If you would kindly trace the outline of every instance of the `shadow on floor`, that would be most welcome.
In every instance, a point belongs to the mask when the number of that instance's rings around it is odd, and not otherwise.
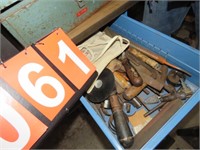
[[[55,128],[46,139],[42,142],[38,148],[43,149],[113,149],[113,147],[112,146],[98,126],[91,117],[87,111],[82,105],[79,101],[78,101],[73,109],[73,112],[65,117],[64,118],[59,124],[57,124]]]

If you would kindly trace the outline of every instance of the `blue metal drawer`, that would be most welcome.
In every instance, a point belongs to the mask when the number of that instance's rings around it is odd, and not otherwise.
[[[126,14],[122,14],[110,27],[112,30],[130,40],[145,47],[150,50],[166,58],[167,61],[191,73],[193,75],[187,78],[187,84],[190,85],[195,92],[186,102],[185,100],[179,109],[169,118],[166,121],[142,146],[136,148],[145,149],[154,149],[173,128],[187,115],[200,100],[199,78],[200,74],[199,67],[200,69],[199,62],[200,55],[199,51],[187,45],[157,31],[145,25],[130,18]],[[104,133],[110,142],[111,142],[115,149],[123,149],[123,148],[118,141],[116,137],[109,129],[104,121],[103,121],[98,112],[95,108],[93,103],[91,103],[85,98],[81,96],[81,101],[82,103],[88,111]]]

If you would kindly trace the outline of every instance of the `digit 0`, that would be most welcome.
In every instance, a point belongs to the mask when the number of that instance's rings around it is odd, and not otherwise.
[[[1,99],[0,106],[1,106],[0,111],[0,116],[1,116],[11,124],[16,130],[18,134],[18,137],[16,141],[8,141],[0,137],[0,143],[1,148],[12,149],[22,149],[28,142],[30,138],[30,129],[27,123],[21,115],[14,109],[8,104],[4,101],[7,99],[14,99],[10,96],[11,95],[4,90],[5,89],[0,88],[1,93],[6,93],[3,95],[4,94],[0,94],[0,101]],[[6,129],[6,127],[2,127],[1,120],[0,121],[0,129]]]

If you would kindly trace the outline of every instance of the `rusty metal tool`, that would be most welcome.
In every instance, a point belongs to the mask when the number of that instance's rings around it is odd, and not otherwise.
[[[151,111],[150,110],[147,106],[143,101],[143,99],[142,101],[140,97],[136,97],[137,99],[143,106],[147,111]]]
[[[182,92],[178,92],[174,93],[170,93],[165,95],[160,96],[154,95],[146,99],[145,102],[147,104],[154,104],[160,102],[169,102],[174,100],[179,99],[183,100],[187,98],[187,97],[186,93]]]
[[[138,87],[142,85],[143,84],[143,80],[142,79],[138,73],[130,64],[128,60],[129,59],[124,59],[122,62],[122,63],[125,68],[127,75],[130,80],[130,81],[134,87],[135,86]]]
[[[144,83],[142,85],[138,87],[132,86],[126,89],[123,94],[124,99],[129,100],[130,100],[136,96],[141,92],[142,92],[142,91],[147,85],[148,84]]]
[[[158,98],[162,97],[157,95],[153,95],[149,97],[144,100],[144,103],[147,104],[152,104],[157,103],[161,100]]]
[[[142,78],[144,83],[145,83],[150,86],[158,90],[159,91],[163,88],[167,75],[167,70],[168,70],[167,66],[163,65],[162,64],[161,70],[162,68],[162,72],[160,73],[156,71],[155,74],[156,72],[157,76],[156,79],[152,77],[152,72],[151,72],[145,67],[139,63],[140,60],[134,57],[135,56],[128,51],[126,51],[126,56],[129,60],[130,64],[134,67]]]
[[[186,77],[185,76],[183,73],[177,70],[172,70],[168,73],[167,78],[167,80],[169,83],[175,85],[173,86],[180,85],[181,84],[180,79],[181,78],[185,80]]]
[[[126,54],[127,58],[131,61],[129,61],[131,65],[135,68],[140,75],[143,80],[143,84],[139,87],[132,86],[128,88],[124,91],[123,97],[127,100],[131,100],[132,98],[136,96],[148,85],[160,91],[164,87],[167,75],[168,67],[166,65],[162,65],[161,68],[161,74],[157,72],[157,77],[156,79],[151,76],[152,74],[152,72],[151,72],[138,62],[139,60],[134,59],[134,58],[133,54],[132,54],[127,51]]]
[[[147,117],[148,116],[157,110],[163,107],[167,102],[163,102],[159,104],[150,110],[146,113],[145,112],[144,117]]]
[[[169,84],[165,84],[163,88],[169,93],[175,93],[176,91],[175,87],[173,85]]]
[[[184,92],[186,95],[188,99],[191,95],[192,97],[193,92],[190,87],[187,86],[185,82],[184,82],[182,78],[180,78],[181,83],[182,87],[183,88],[179,88],[181,89],[177,92]]]
[[[124,100],[123,94],[118,94],[118,98],[120,99],[118,99],[121,104],[127,103],[130,104],[136,108],[139,109],[142,105],[139,101],[137,97],[134,97],[132,100],[128,101],[125,99]]]
[[[126,113],[130,113],[131,109],[131,104],[129,103],[126,103],[122,104],[126,106],[125,107]]]
[[[187,98],[187,97],[186,93],[182,92],[178,92],[174,93],[172,95],[172,93],[165,95],[161,97],[160,96],[160,101],[163,102],[168,102],[176,99],[180,99],[183,100]]]
[[[168,87],[168,89],[170,93],[165,95],[159,96],[155,95],[146,99],[145,102],[146,103],[151,104],[161,102],[167,102],[177,99],[184,100],[188,98],[192,95],[193,91],[192,93],[191,87],[190,89],[183,80],[181,77],[180,79],[182,86],[182,88],[178,89],[180,90],[175,91],[175,88]]]
[[[132,103],[135,108],[139,109],[142,105],[138,99],[138,97],[134,97],[130,102]]]
[[[160,95],[160,92],[157,90],[151,87],[152,86],[147,86],[147,88],[155,94],[158,95]],[[163,88],[164,88],[164,87],[163,86]]]
[[[125,53],[126,58],[128,58],[130,63],[132,62],[136,64],[137,65],[141,65],[145,67],[150,73],[151,71],[151,75],[155,80],[157,77],[157,71],[147,64],[140,59],[134,55],[132,54],[127,50]]]
[[[131,42],[130,45],[130,47],[132,47],[136,49],[149,57],[162,64],[164,64],[170,67],[178,70],[188,75],[189,76],[190,76],[192,75],[188,72],[170,63],[164,58],[162,56],[158,55],[153,52],[152,52],[145,48],[135,43]]]
[[[161,72],[160,69],[160,64],[154,60],[145,55],[136,49],[134,48],[129,48],[128,51],[134,55],[139,58],[147,64],[149,65],[156,70],[160,72]]]
[[[146,95],[149,95],[150,93],[150,91],[146,88],[144,88],[143,91]]]
[[[187,99],[188,98],[192,95],[193,92],[192,91],[186,84],[181,77],[180,79],[182,86],[182,88],[178,89],[180,90],[175,91],[175,88],[168,87],[168,89],[170,93],[169,93],[165,95],[160,96],[156,95],[154,95],[150,97],[145,100],[145,103],[150,104],[152,104],[160,102],[167,102],[178,99],[183,100]]]
[[[128,148],[133,144],[134,140],[134,138],[129,126],[126,117],[125,119],[125,115],[122,109],[122,107],[118,100],[118,99],[117,95],[113,94],[115,95],[111,95],[109,99],[110,101],[112,111],[113,115],[113,117],[115,125],[116,133],[119,141],[123,146],[124,148]]]

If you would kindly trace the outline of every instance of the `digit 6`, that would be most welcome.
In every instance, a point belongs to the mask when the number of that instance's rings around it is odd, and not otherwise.
[[[20,85],[27,94],[37,102],[42,105],[48,107],[55,107],[59,105],[64,99],[65,95],[65,91],[63,86],[62,85],[58,80],[53,77],[49,76],[43,76],[37,79],[37,80],[35,83],[35,85],[31,83],[30,78],[29,80],[29,75],[31,72],[35,72],[39,73],[43,68],[44,67],[39,64],[35,63],[28,63],[21,67],[21,68],[18,73],[18,80],[20,84]],[[42,91],[42,86],[45,84],[47,84],[51,86],[55,89],[57,93],[55,97],[53,98],[51,98],[45,95]]]

